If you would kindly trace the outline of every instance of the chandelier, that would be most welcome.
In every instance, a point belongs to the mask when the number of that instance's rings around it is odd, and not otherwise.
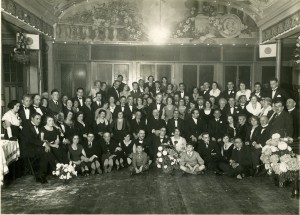
[[[29,50],[28,52],[26,38],[22,32],[21,32],[17,34],[17,46],[18,47],[14,48],[14,52],[12,54],[14,62],[15,61],[19,63],[25,64],[29,63],[30,59]]]

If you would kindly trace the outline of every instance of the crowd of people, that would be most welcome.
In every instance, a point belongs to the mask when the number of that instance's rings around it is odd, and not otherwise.
[[[112,170],[129,167],[130,174],[140,174],[155,165],[159,146],[173,146],[180,155],[180,168],[184,173],[201,174],[205,171],[213,171],[219,175],[227,175],[241,179],[248,175],[258,175],[263,173],[263,167],[260,160],[261,149],[272,134],[278,133],[282,136],[298,139],[299,135],[299,113],[296,107],[296,102],[284,89],[280,88],[276,78],[270,80],[270,90],[264,91],[260,83],[255,83],[254,90],[247,89],[245,83],[240,83],[237,90],[232,82],[228,82],[226,88],[223,92],[216,82],[211,83],[205,82],[201,88],[194,87],[191,93],[187,93],[185,84],[174,85],[168,82],[167,78],[163,77],[161,81],[154,81],[153,76],[149,76],[146,83],[142,78],[137,82],[133,82],[131,87],[124,83],[121,74],[109,89],[105,82],[95,81],[94,86],[88,94],[81,86],[76,91],[74,99],[62,94],[56,89],[52,90],[50,96],[46,91],[40,95],[24,95],[22,101],[13,100],[8,105],[8,111],[3,115],[2,120],[5,131],[5,139],[18,140],[20,145],[21,158],[38,158],[37,181],[43,183],[47,182],[46,176],[54,170],[57,163],[75,163],[78,171],[83,175],[108,173]]]

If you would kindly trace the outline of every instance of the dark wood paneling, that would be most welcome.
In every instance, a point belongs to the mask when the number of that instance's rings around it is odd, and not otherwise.
[[[136,49],[136,60],[145,61],[178,61],[179,59],[179,50],[177,47],[161,46],[137,46]]]
[[[131,46],[107,46],[93,45],[91,48],[91,59],[94,60],[128,60],[130,61],[135,60],[135,47]]]
[[[219,61],[221,60],[221,56],[220,47],[209,47],[201,46],[199,47],[181,47],[180,50],[180,61]]]
[[[58,60],[71,60],[84,61],[88,61],[89,59],[89,46],[87,45],[66,44],[56,44],[54,45],[55,53],[55,58]]]
[[[224,46],[223,53],[224,62],[225,61],[253,61],[254,55],[254,48],[252,47],[236,47]]]

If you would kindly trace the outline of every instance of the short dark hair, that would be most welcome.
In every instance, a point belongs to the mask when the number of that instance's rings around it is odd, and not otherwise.
[[[102,97],[102,93],[101,92],[97,92],[96,95],[97,97],[97,95],[101,95]]]
[[[123,78],[123,75],[119,74],[118,77],[118,78],[121,77]]]
[[[38,94],[33,94],[31,98],[32,98],[33,101],[36,96],[41,96]]]
[[[136,148],[140,146],[141,147],[143,148],[143,145],[141,143],[137,143],[136,146]]]
[[[149,75],[147,79],[149,80],[149,78],[152,77],[154,81],[154,78],[151,74],[150,76]]]
[[[19,104],[21,103],[17,100],[13,100],[9,102],[7,106],[10,110],[14,108],[15,105],[19,103]]]
[[[56,89],[54,89],[51,91],[51,95],[56,92],[58,93],[60,92]]]
[[[272,81],[278,82],[278,79],[275,77],[274,77],[270,79],[270,83]]]
[[[78,87],[76,91],[78,92],[79,90],[83,90],[83,91],[85,90],[81,87]]]
[[[262,84],[259,82],[257,82],[253,85],[256,86],[254,85],[259,85],[261,88]]]
[[[203,131],[202,136],[207,135],[209,135],[210,136],[208,132],[204,132]]]
[[[35,112],[31,114],[31,117],[32,119],[36,117],[36,116],[40,116],[42,115],[37,112]]]
[[[283,100],[281,99],[276,99],[274,102],[274,104],[281,103],[284,107],[285,104]]]

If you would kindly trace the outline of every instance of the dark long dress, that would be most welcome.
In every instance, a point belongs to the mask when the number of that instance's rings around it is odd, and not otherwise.
[[[104,132],[108,132],[112,131],[110,130],[110,126],[109,122],[106,126],[105,120],[103,123],[100,122],[97,124],[96,120],[93,125],[93,130],[95,135],[97,135],[100,139],[100,135],[98,134],[99,132],[106,133]]]
[[[128,146],[126,146],[123,140],[120,144],[122,149],[123,155],[123,159],[125,163],[127,163],[127,159],[133,152],[133,148],[134,144],[132,140],[131,140]]]
[[[73,161],[79,161],[81,160],[82,152],[83,148],[82,145],[78,144],[77,146],[77,150],[74,150],[70,144],[68,147],[69,154],[70,156],[70,160]],[[84,168],[86,166],[85,162],[82,161],[80,164],[81,165],[76,165],[76,170],[80,170],[80,168]]]
[[[55,158],[56,162],[61,163],[67,164],[68,162],[68,160],[67,155],[65,151],[61,145],[60,143],[58,148],[52,147],[51,148],[51,152]],[[41,129],[41,133],[44,133],[44,140],[46,140],[50,143],[55,141],[60,134],[59,130],[56,128],[54,126],[52,131],[47,130],[45,127],[42,127]]]
[[[118,143],[122,141],[124,138],[126,133],[130,131],[130,126],[127,120],[125,119],[123,119],[123,122],[121,130],[119,130],[117,126],[118,122],[118,119],[114,120],[111,126],[112,131],[114,140]]]
[[[87,126],[85,124],[85,126],[82,124],[78,122],[76,122],[75,125],[75,129],[77,134],[80,136],[82,142],[85,138],[84,139],[83,135],[88,133],[88,131],[89,131]]]

